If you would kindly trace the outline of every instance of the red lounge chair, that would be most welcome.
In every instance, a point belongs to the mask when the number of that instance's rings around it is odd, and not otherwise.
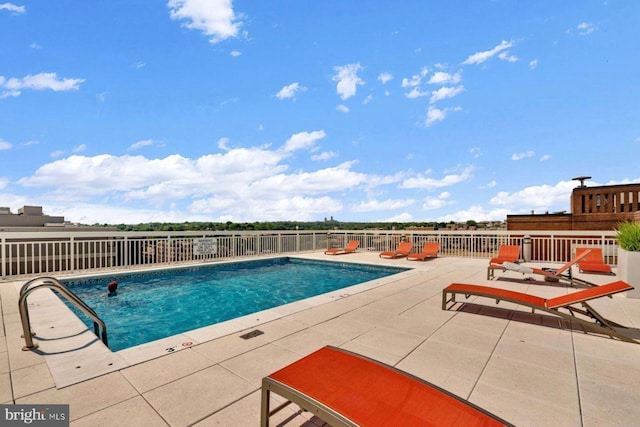
[[[604,263],[604,260],[601,248],[576,248],[576,254],[578,255],[585,251],[590,251],[590,253],[577,264],[580,272],[588,273],[605,274],[614,275],[610,266]]]
[[[623,280],[590,288],[548,299],[514,291],[490,287],[467,284],[452,284],[443,289],[442,302],[442,309],[446,310],[449,303],[453,302],[452,307],[456,302],[455,295],[461,294],[468,298],[473,295],[493,299],[498,303],[503,300],[519,304],[531,308],[533,312],[541,310],[583,325],[596,332],[602,333],[621,340],[640,344],[637,336],[633,337],[617,329],[626,329],[626,328],[601,316],[587,301],[606,296],[610,297],[614,294],[635,289]]]
[[[324,253],[328,255],[335,255],[346,254],[355,252],[358,247],[360,243],[358,240],[351,240],[345,248],[332,248],[325,251]]]
[[[268,427],[270,415],[274,414],[292,402],[334,427],[341,426],[496,426],[512,425],[498,417],[432,384],[383,363],[334,347],[326,346],[262,379],[261,426]],[[289,401],[270,411],[270,392],[278,393]]]
[[[494,270],[501,269],[504,262],[516,263],[519,259],[520,247],[519,245],[502,245],[499,249],[498,255],[495,257],[490,259],[489,265],[487,271],[487,281],[494,277]]]
[[[595,284],[572,276],[571,267],[589,255],[591,251],[590,249],[582,252],[568,262],[556,269],[554,268],[538,268],[505,262],[502,265],[503,271],[509,270],[519,272],[523,274],[537,274],[543,276],[544,281],[562,281],[568,283],[573,286],[577,284],[588,286],[598,286]]]
[[[397,258],[404,257],[408,256],[411,250],[412,246],[412,242],[401,242],[398,247],[395,251],[386,251],[379,254],[379,257],[386,258]]]
[[[433,258],[437,257],[437,254],[439,250],[440,244],[437,242],[426,242],[421,253],[411,253],[407,256],[407,260],[420,260],[424,261],[427,258]]]

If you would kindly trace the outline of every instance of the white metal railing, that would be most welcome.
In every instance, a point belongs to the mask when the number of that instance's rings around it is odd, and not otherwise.
[[[416,252],[428,241],[440,242],[439,256],[490,258],[496,254],[500,245],[509,244],[522,245],[526,235],[531,238],[530,262],[565,262],[573,256],[576,247],[601,247],[607,263],[617,264],[617,244],[614,231],[490,231],[444,230],[430,231],[398,230],[390,231],[368,230],[297,231],[251,232],[212,231],[162,232],[65,232],[61,230],[36,232],[0,232],[0,266],[2,279],[49,274],[75,273],[118,268],[133,268],[181,263],[198,262],[325,250],[329,247],[343,247],[351,240],[360,240],[359,250],[377,252],[394,249],[401,241],[412,241]]]

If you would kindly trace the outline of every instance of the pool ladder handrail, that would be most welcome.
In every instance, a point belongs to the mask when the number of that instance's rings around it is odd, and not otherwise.
[[[54,277],[49,277],[45,276],[32,279],[25,283],[20,290],[19,298],[18,302],[24,337],[26,346],[21,349],[25,351],[37,348],[38,344],[33,342],[32,338],[35,334],[31,330],[27,301],[27,297],[36,290],[43,288],[49,288],[57,291],[86,315],[93,320],[94,326],[94,332],[108,348],[108,342],[106,324],[97,314],[93,309],[67,287]],[[102,333],[99,332],[101,327]]]

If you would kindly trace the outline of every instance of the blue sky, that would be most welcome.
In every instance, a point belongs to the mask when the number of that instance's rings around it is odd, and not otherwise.
[[[577,175],[593,176],[588,185],[640,182],[637,164],[640,157],[640,2],[633,0],[526,1],[522,0],[284,1],[175,0],[165,1],[0,1],[0,205],[16,211],[24,205],[41,205],[45,213],[84,223],[118,223],[204,221],[322,220],[331,216],[340,221],[428,221],[505,220],[507,214],[570,210],[569,197]]]

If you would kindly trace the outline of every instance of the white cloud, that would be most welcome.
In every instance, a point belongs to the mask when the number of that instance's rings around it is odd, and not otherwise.
[[[77,153],[86,151],[87,148],[86,144],[81,144],[73,148],[72,152]]]
[[[336,110],[343,113],[347,113],[351,110],[347,106],[343,104],[338,104],[340,105],[336,106]]]
[[[6,3],[0,4],[0,10],[6,10],[12,12],[16,14],[21,14],[26,12],[26,8],[24,6],[20,6],[12,3]]]
[[[510,210],[510,213],[525,212],[529,213],[531,210],[541,212],[562,210],[566,210],[570,199],[571,193],[576,185],[575,181],[561,181],[553,186],[549,185],[540,185],[527,187],[521,190],[511,193],[503,191],[498,194],[489,200],[490,204],[503,207]]]
[[[436,197],[429,197],[425,198],[422,208],[424,210],[432,210],[441,208],[445,206],[450,205],[453,203],[450,199],[452,195],[448,192],[443,192]]]
[[[320,129],[319,131],[307,132],[303,132],[297,133],[293,135],[289,138],[283,147],[283,152],[291,152],[296,151],[302,149],[308,149],[314,146],[316,142],[326,137],[326,133]]]
[[[548,160],[551,159],[552,156],[547,154],[543,155],[542,155],[539,160],[541,161],[539,162],[543,162]]]
[[[358,204],[353,206],[351,210],[355,212],[363,212],[380,211],[400,209],[408,207],[415,204],[415,200],[411,199],[389,199],[382,201],[373,199],[371,200],[363,201]]]
[[[402,81],[401,85],[403,88],[420,86],[419,85],[421,84],[423,78],[428,74],[429,70],[427,67],[423,67],[420,72],[420,73],[414,75],[410,78],[403,78]]]
[[[210,43],[217,43],[225,40],[229,38],[234,38],[238,36],[242,23],[239,19],[240,17],[233,11],[232,0],[169,0],[167,4],[170,10],[170,17],[175,20],[184,21],[183,25],[187,28],[201,31],[204,35],[208,36]]]
[[[513,159],[511,160],[518,161],[526,158],[530,158],[534,156],[535,154],[535,152],[530,150],[529,151],[517,153],[513,153],[511,158]]]
[[[50,155],[51,158],[58,158],[63,156],[64,155],[64,151],[60,150],[57,150],[50,153]]]
[[[598,30],[598,28],[595,24],[591,23],[583,22],[579,24],[578,24],[577,28],[579,36],[580,35],[588,35]]]
[[[372,94],[368,95],[363,101],[363,105],[364,103],[365,105],[369,103],[373,100],[373,95]]]
[[[382,219],[376,222],[409,222],[413,221],[413,216],[409,213],[405,212],[400,214],[383,219]]]
[[[454,173],[446,175],[440,179],[436,179],[419,174],[415,177],[411,177],[406,179],[400,184],[400,188],[407,189],[419,189],[432,190],[438,188],[446,187],[468,181],[472,178],[474,168],[469,166],[463,169],[460,173],[454,174]]]
[[[498,56],[501,60],[509,62],[517,62],[518,60],[517,56],[513,55],[509,52],[507,51],[503,51],[505,52],[501,52]]]
[[[285,85],[275,96],[279,99],[291,99],[292,97],[294,100],[297,93],[302,91],[306,91],[307,87],[301,86],[297,81],[288,85]]]
[[[225,151],[231,150],[230,149],[228,145],[228,144],[230,141],[230,139],[226,137],[221,137],[217,142],[217,147],[222,150]]]
[[[405,96],[406,98],[413,99],[429,95],[431,93],[429,92],[422,92],[419,87],[413,87],[410,92],[406,93]]]
[[[474,147],[469,150],[469,152],[472,156],[473,155],[474,158],[478,158],[483,155],[480,147]]]
[[[144,139],[146,140],[141,140],[136,142],[129,147],[127,151],[133,151],[138,150],[144,147],[150,146],[154,144],[154,141],[151,139]]]
[[[441,109],[435,108],[437,107],[430,106],[428,110],[426,119],[424,123],[425,127],[429,127],[436,122],[443,121],[447,116],[451,112],[456,112],[461,110],[461,108],[457,107]]]
[[[456,96],[465,90],[463,86],[464,85],[460,85],[456,87],[442,87],[432,92],[432,96],[430,98],[430,103],[434,103],[441,100],[451,98]]]
[[[358,85],[363,85],[366,83],[357,75],[358,71],[362,70],[362,66],[358,63],[357,63],[333,67],[336,73],[332,78],[333,81],[337,81],[336,91],[340,95],[341,99],[345,100],[355,95]]]
[[[22,93],[19,91],[12,90],[14,91],[1,91],[0,94],[0,99],[8,98],[9,97],[16,97],[20,95]]]
[[[428,81],[429,84],[436,84],[440,85],[449,84],[455,84],[459,83],[462,79],[460,73],[451,74],[446,72],[440,71],[436,71],[431,77]]]
[[[326,151],[324,152],[320,152],[322,153],[312,155],[311,158],[314,161],[321,161],[328,160],[337,156],[336,152],[330,151]]]
[[[462,64],[479,64],[484,62],[503,51],[512,47],[514,43],[503,40],[502,42],[491,50],[478,52],[471,55],[464,61],[463,60]]]
[[[13,147],[11,143],[0,138],[0,150],[7,150]]]
[[[393,79],[393,75],[391,73],[387,72],[383,72],[378,75],[377,79],[383,83],[384,84],[385,84]]]
[[[0,98],[11,96],[16,96],[20,95],[21,91],[25,89],[34,90],[46,90],[61,91],[78,90],[81,83],[85,81],[84,79],[75,79],[69,78],[59,79],[56,73],[41,73],[34,75],[28,75],[23,78],[12,78],[6,79],[0,75],[0,88],[6,89],[0,94]]]
[[[538,64],[538,61],[539,60],[535,59],[529,62],[529,66],[531,70],[535,70],[537,68]]]
[[[238,57],[242,55],[242,52],[241,52],[237,50],[233,50],[230,52],[230,56],[234,57]]]

